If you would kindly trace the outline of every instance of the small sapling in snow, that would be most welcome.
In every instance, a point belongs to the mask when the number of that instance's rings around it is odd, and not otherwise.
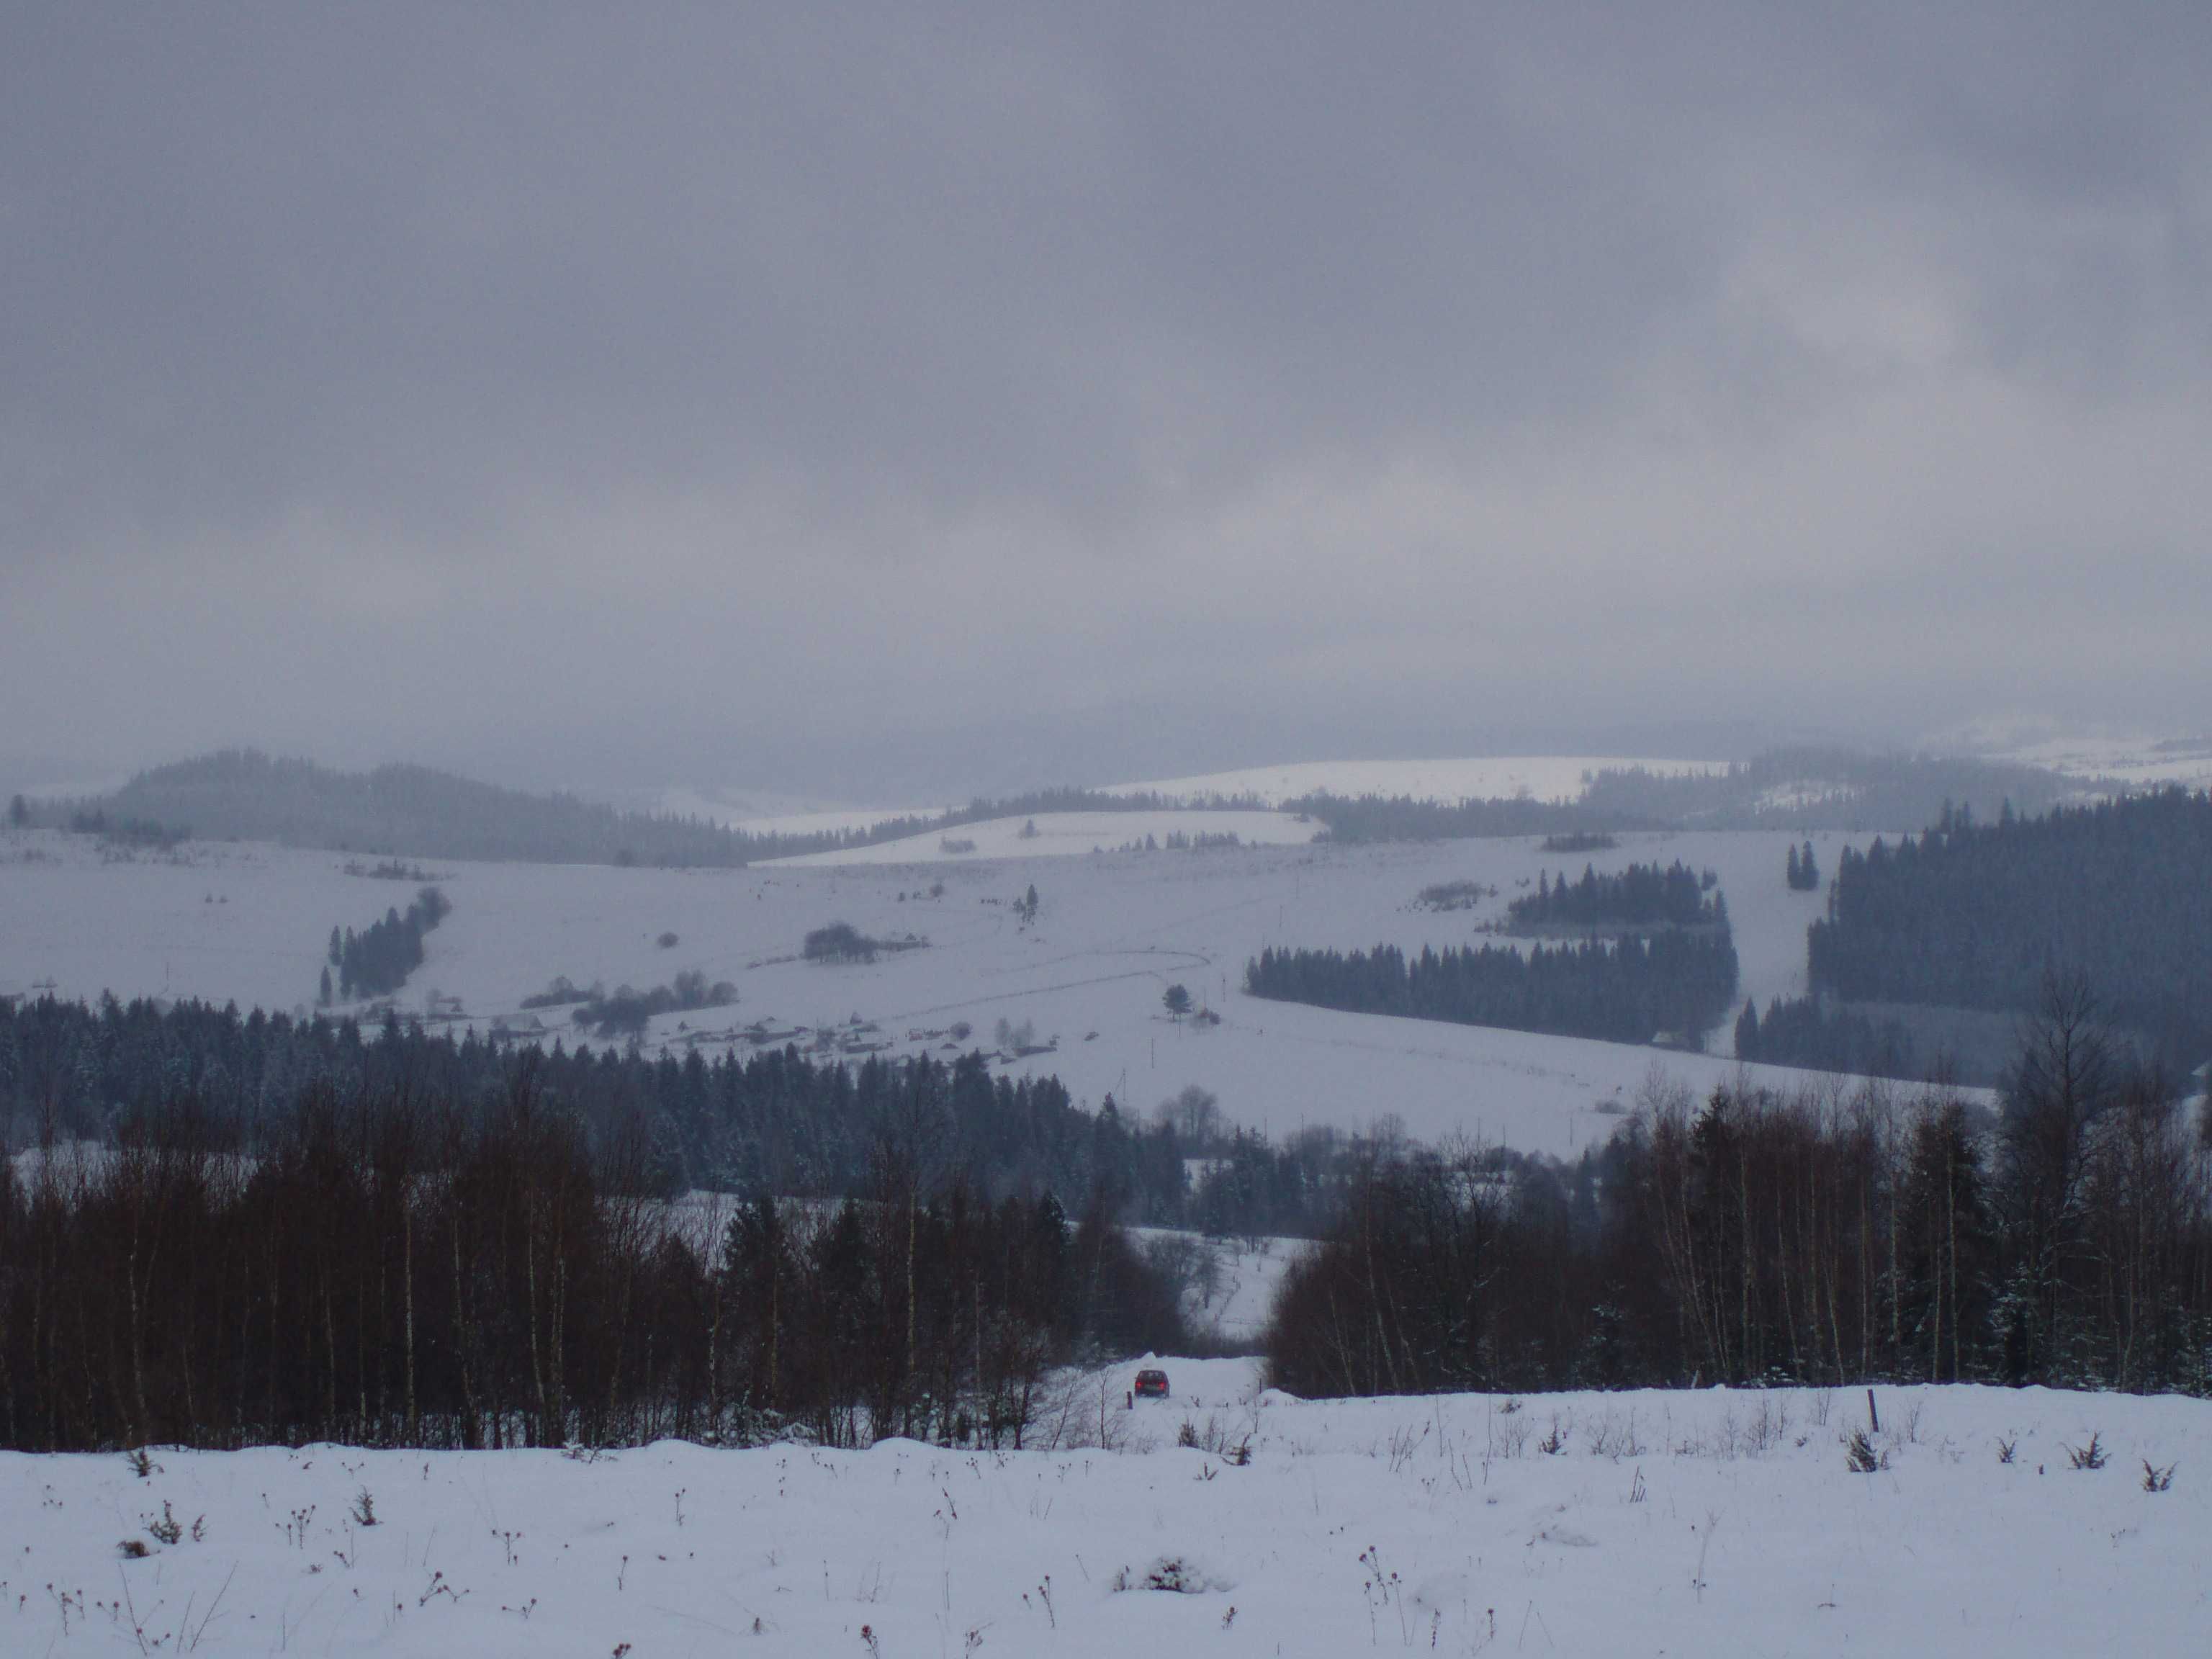
[[[173,1516],[170,1504],[165,1499],[162,1507],[162,1515],[159,1521],[142,1518],[149,1534],[159,1542],[166,1546],[173,1547],[180,1541],[185,1529]]]
[[[377,1526],[379,1522],[374,1509],[373,1495],[365,1486],[359,1490],[352,1507],[352,1517],[357,1524],[364,1528]]]
[[[2095,1471],[2103,1468],[2109,1461],[2108,1455],[2101,1447],[2100,1435],[2094,1431],[2089,1442],[2083,1447],[2065,1446],[2071,1467],[2075,1471]]]
[[[2142,1486],[2144,1492],[2154,1493],[2164,1492],[2170,1490],[2177,1464],[2171,1463],[2161,1469],[2145,1459],[2143,1464],[2144,1474]]]

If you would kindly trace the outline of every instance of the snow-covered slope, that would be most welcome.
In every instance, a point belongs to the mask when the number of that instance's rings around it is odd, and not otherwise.
[[[906,865],[1082,855],[1115,850],[1151,840],[1164,844],[1171,838],[1233,837],[1247,846],[1289,846],[1310,843],[1322,831],[1319,824],[1273,811],[1196,810],[1050,813],[988,820],[878,844],[768,861],[772,866]]]
[[[1882,1389],[1877,1473],[1850,1473],[1844,1441],[1867,1421],[1863,1392],[1711,1392],[1304,1401],[1257,1392],[1243,1363],[1167,1361],[1175,1398],[1123,1408],[1132,1366],[1071,1382],[1034,1436],[1058,1449],[969,1453],[893,1440],[861,1453],[782,1446],[724,1452],[672,1443],[614,1454],[369,1452],[327,1446],[204,1454],[157,1449],[143,1480],[120,1456],[0,1456],[0,1651],[26,1655],[344,1653],[436,1656],[928,1656],[1197,1654],[1322,1659],[1376,1649],[1454,1654],[2185,1656],[2205,1650],[2204,1559],[2212,1543],[2212,1403],[1980,1389]],[[1175,1443],[1184,1424],[1202,1443],[1252,1449],[1249,1465]],[[2069,1467],[2094,1435],[2109,1463],[2095,1472]],[[2170,1491],[2143,1490],[2143,1463],[2175,1469]]]
[[[1314,845],[1084,854],[1043,861],[951,856],[918,866],[871,862],[690,871],[454,863],[429,868],[454,904],[400,1002],[420,1011],[432,992],[458,998],[472,1022],[517,1018],[521,1000],[555,977],[650,988],[689,968],[737,985],[737,1007],[657,1020],[652,1046],[727,1046],[748,1026],[839,1028],[848,1047],[945,1053],[947,1042],[996,1048],[999,1020],[1046,1051],[1003,1063],[1007,1071],[1059,1074],[1079,1097],[1146,1109],[1194,1083],[1215,1092],[1230,1118],[1284,1133],[1313,1122],[1359,1127],[1391,1115],[1423,1138],[1466,1132],[1530,1149],[1571,1152],[1606,1135],[1655,1062],[1699,1091],[1730,1075],[1732,1060],[1477,1028],[1339,1013],[1245,998],[1238,988],[1244,963],[1266,945],[1419,946],[1471,941],[1539,872],[1677,859],[1717,871],[1735,921],[1745,994],[1764,1000],[1802,989],[1804,930],[1822,901],[1784,886],[1785,835],[1690,833],[1628,836],[1611,852],[1560,858],[1525,840],[1378,846]],[[190,843],[180,857],[106,863],[83,838],[0,833],[0,994],[52,982],[63,995],[186,995],[283,1009],[310,1002],[331,926],[362,927],[411,895],[411,885],[346,875],[343,856],[246,845]],[[915,934],[928,945],[834,968],[800,959],[805,933],[838,920],[881,939]],[[1418,902],[1425,886],[1478,882],[1487,894],[1477,909],[1437,912]],[[1169,1020],[1160,999],[1176,982],[1222,1017],[1218,1026]],[[1034,884],[1040,897],[1036,921],[1024,926],[1013,905]],[[1821,866],[1832,870],[1843,836],[1818,836]],[[558,1009],[532,1016],[562,1030]]]
[[[1473,757],[1432,760],[1305,762],[1114,786],[1106,793],[1150,793],[1182,799],[1253,797],[1273,806],[1318,792],[1357,798],[1369,794],[1454,802],[1465,799],[1509,799],[1523,795],[1543,801],[1578,800],[1595,775],[1606,769],[1639,768],[1665,775],[1723,769],[1724,762],[1576,756]]]
[[[2172,738],[2104,728],[2067,729],[2030,720],[1992,720],[1958,727],[1931,741],[1934,747],[1987,759],[2045,768],[2065,776],[2142,790],[2178,782],[2195,790],[2212,787],[2212,736]]]

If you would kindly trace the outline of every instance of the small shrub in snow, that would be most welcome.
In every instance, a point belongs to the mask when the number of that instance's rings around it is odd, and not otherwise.
[[[2017,1437],[2008,1440],[1999,1437],[1996,1443],[1999,1462],[2003,1465],[2012,1465],[2015,1460],[2017,1447]]]
[[[352,1515],[355,1521],[361,1527],[368,1528],[380,1523],[374,1510],[373,1494],[364,1486],[358,1492],[352,1506]]]
[[[146,1531],[157,1541],[166,1546],[173,1547],[179,1543],[185,1529],[173,1516],[170,1504],[165,1500],[162,1506],[162,1515],[159,1520],[145,1520]]]
[[[2103,1468],[2110,1460],[2101,1446],[2100,1434],[2093,1432],[2090,1441],[2083,1447],[2066,1446],[2071,1468],[2079,1471],[2095,1471]]]
[[[130,1559],[141,1559],[148,1558],[152,1552],[143,1540],[133,1538],[122,1540],[118,1547],[122,1557]]]
[[[2143,1460],[2143,1491],[2153,1493],[2164,1492],[2170,1490],[2177,1464],[2170,1464],[2160,1469],[2147,1460]]]
[[[1145,1569],[1121,1568],[1109,1583],[1109,1591],[1119,1593],[1139,1590],[1192,1595],[1229,1588],[1224,1583],[1216,1580],[1185,1556],[1168,1555],[1158,1558]]]
[[[1887,1467],[1887,1454],[1878,1453],[1864,1431],[1854,1430],[1847,1446],[1847,1465],[1853,1473],[1871,1474]]]

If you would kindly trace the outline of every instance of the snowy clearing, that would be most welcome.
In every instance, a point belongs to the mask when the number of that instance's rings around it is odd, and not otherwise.
[[[1449,1653],[2185,1655],[2203,1651],[2212,1611],[2201,1567],[2212,1532],[2212,1404],[2198,1401],[1975,1389],[1881,1389],[1873,1474],[1846,1468],[1849,1436],[1867,1425],[1863,1391],[1664,1392],[1302,1402],[1256,1390],[1248,1362],[1165,1360],[1175,1397],[1124,1409],[1133,1364],[1069,1388],[1062,1449],[971,1453],[892,1440],[860,1453],[784,1446],[727,1452],[672,1442],[617,1454],[371,1452],[326,1446],[220,1454],[155,1449],[143,1479],[124,1456],[0,1456],[0,1648],[30,1656],[127,1652],[844,1656],[1330,1656],[1376,1648]],[[2175,1470],[2170,1491],[2145,1492],[2143,1463]],[[2105,1468],[2070,1467],[2094,1436]],[[1249,1441],[1249,1467],[1220,1455]]]
[[[1194,1231],[1136,1226],[1127,1231],[1155,1259],[1164,1248],[1171,1254],[1168,1265],[1183,1285],[1182,1304],[1188,1328],[1218,1343],[1251,1352],[1258,1347],[1288,1268],[1317,1248],[1314,1241],[1297,1237],[1211,1238]]]

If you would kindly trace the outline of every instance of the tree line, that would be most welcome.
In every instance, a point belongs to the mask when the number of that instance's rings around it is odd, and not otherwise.
[[[1632,863],[1621,872],[1601,875],[1587,864],[1580,879],[1571,884],[1563,872],[1556,881],[1540,869],[1537,891],[1514,898],[1508,905],[1508,924],[1517,930],[1536,930],[1547,927],[1686,927],[1726,926],[1725,899],[1716,890],[1717,878],[1711,870],[1699,874],[1677,860],[1663,870],[1656,863]]]
[[[1330,1132],[1310,1131],[1284,1145],[1214,1122],[1194,1133],[1167,1115],[1146,1121],[1108,1097],[1094,1110],[1075,1103],[1058,1079],[994,1076],[983,1057],[818,1060],[788,1044],[722,1054],[647,1056],[629,1045],[552,1044],[527,1051],[471,1033],[430,1032],[392,1013],[377,1023],[108,998],[95,1005],[45,997],[17,1005],[0,1000],[0,1131],[18,1148],[45,1136],[100,1142],[170,1099],[191,1098],[245,1155],[258,1155],[265,1127],[282,1123],[306,1095],[435,1097],[465,1111],[486,1111],[503,1097],[514,1067],[527,1052],[538,1097],[581,1133],[595,1155],[634,1142],[637,1182],[656,1196],[701,1190],[833,1200],[866,1193],[878,1124],[896,1108],[926,1117],[937,1163],[993,1204],[1016,1194],[1049,1193],[1072,1214],[1094,1190],[1109,1195],[1117,1218],[1157,1227],[1207,1225],[1220,1232],[1316,1232],[1326,1219],[1347,1150]],[[1196,1182],[1188,1173],[1196,1158],[1211,1160]]]
[[[1942,1088],[1906,1096],[1876,1083],[1785,1097],[1723,1087],[1698,1103],[1680,1090],[1655,1085],[1625,1131],[1572,1165],[1463,1150],[1370,1151],[1325,1243],[1290,1271],[1267,1340],[1272,1382],[1302,1395],[1734,1384],[1969,1381],[2138,1390],[2212,1391],[2212,1140],[2175,1085],[2114,1045],[2078,991],[2063,992],[2032,1031],[2008,1079],[1994,1122]]]
[[[1449,803],[1407,796],[1343,796],[1321,792],[1286,802],[1283,810],[1306,815],[1323,823],[1329,840],[1343,843],[1542,836],[1604,836],[1619,830],[1659,827],[1654,820],[1589,808],[1581,804],[1542,802],[1525,798],[1461,800]]]
[[[1748,1000],[1735,1024],[1735,1052],[1739,1060],[1892,1079],[1917,1080],[1927,1073],[1912,1036],[1894,1017],[1878,1019],[1866,1012],[1813,997],[1771,1000],[1764,1018]]]
[[[1933,822],[1948,803],[1992,818],[2008,804],[2018,811],[2042,811],[2079,795],[2081,782],[2045,769],[2007,762],[1866,752],[1825,746],[1798,746],[1765,750],[1747,762],[1691,772],[1660,772],[1644,767],[1606,769],[1593,777],[1580,803],[1590,813],[1680,828],[1820,830],[1874,830]]]
[[[1737,958],[1725,927],[1710,934],[1665,930],[1650,937],[1530,946],[1525,952],[1506,946],[1425,947],[1413,957],[1387,944],[1367,951],[1267,949],[1247,966],[1244,988],[1252,995],[1357,1012],[1382,1013],[1627,1042],[1648,1042],[1662,1035],[1692,1042],[1721,1021],[1732,1004],[1737,982]]]
[[[1182,1337],[1174,1290],[1133,1252],[1097,1191],[1073,1221],[1049,1191],[989,1199],[934,1158],[921,1103],[892,1103],[873,1125],[865,1190],[833,1206],[809,1206],[763,1192],[696,1210],[645,1193],[643,1139],[631,1131],[596,1149],[584,1123],[552,1105],[527,1062],[480,1109],[394,1088],[344,1093],[318,1084],[245,1148],[238,1131],[184,1096],[129,1113],[101,1146],[69,1156],[51,1138],[0,1171],[0,1435],[12,1449],[78,1450],[163,1442],[214,1447],[318,1441],[429,1447],[636,1444],[664,1435],[742,1444],[797,1429],[824,1444],[853,1445],[892,1432],[971,1446],[1019,1445],[1038,1419],[1048,1370],[1077,1358],[1176,1346]]]
[[[2111,1019],[2141,1032],[2170,1063],[2186,1070],[2212,1054],[2212,796],[2177,787],[2031,817],[2007,811],[1989,823],[1962,810],[1948,810],[1927,833],[1839,855],[1826,916],[1809,929],[1808,963],[1812,988],[1848,1001],[1894,1001],[2032,1012],[2051,971],[2081,971],[2097,988]]]

